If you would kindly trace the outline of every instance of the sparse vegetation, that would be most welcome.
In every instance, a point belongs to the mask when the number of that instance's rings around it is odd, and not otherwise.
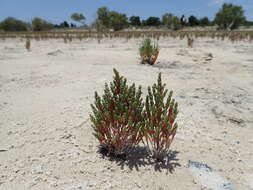
[[[249,30],[244,30],[236,31],[238,30],[228,31],[223,31],[221,30],[217,31],[213,30],[203,31],[171,31],[165,30],[157,31],[153,30],[133,31],[109,31],[101,25],[100,30],[96,31],[91,31],[87,30],[81,31],[50,31],[28,32],[0,32],[0,39],[16,38],[20,38],[24,39],[28,38],[32,40],[32,39],[39,40],[60,39],[64,40],[65,37],[69,41],[76,39],[82,40],[91,38],[96,39],[101,42],[102,38],[106,38],[110,39],[115,38],[124,38],[128,40],[131,39],[144,38],[142,37],[159,40],[161,37],[166,38],[172,38],[182,40],[187,39],[189,35],[194,41],[200,38],[208,38],[220,40],[224,40],[226,39],[234,43],[235,42],[240,41],[249,42],[249,43],[253,41],[253,31]]]

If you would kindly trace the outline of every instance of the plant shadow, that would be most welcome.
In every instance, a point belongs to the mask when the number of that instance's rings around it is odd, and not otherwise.
[[[157,161],[152,157],[150,152],[148,148],[146,147],[137,146],[132,148],[128,150],[128,154],[126,156],[122,157],[108,156],[109,160],[116,163],[123,171],[126,167],[131,170],[136,169],[134,170],[139,171],[139,168],[143,167],[154,166],[154,170],[160,172],[164,170],[166,171],[166,174],[174,172],[176,167],[180,167],[181,165],[182,164],[178,163],[179,159],[178,160],[177,156],[180,152],[178,151],[169,150],[168,154],[167,154],[162,162]],[[103,158],[107,157],[102,153],[101,153]]]

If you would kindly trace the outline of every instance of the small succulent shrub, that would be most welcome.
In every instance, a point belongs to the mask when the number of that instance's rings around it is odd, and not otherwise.
[[[192,48],[193,46],[194,39],[188,36],[187,39],[187,43],[188,47]]]
[[[157,44],[152,44],[151,40],[148,38],[144,40],[141,45],[139,49],[139,51],[141,58],[141,63],[144,64],[148,64],[153,65],[156,61],[159,53],[159,49]]]
[[[161,73],[158,76],[158,82],[151,87],[148,87],[148,94],[146,97],[146,103],[143,103],[142,97],[141,86],[137,90],[134,83],[130,86],[127,85],[127,80],[114,69],[114,73],[115,75],[113,81],[109,84],[105,84],[104,94],[100,97],[96,91],[95,94],[95,103],[91,105],[93,112],[90,117],[94,131],[94,135],[98,140],[100,144],[101,150],[106,155],[117,157],[125,157],[128,149],[129,148],[138,144],[142,141],[152,150],[154,158],[158,161],[163,161],[168,151],[176,133],[178,125],[175,122],[178,112],[178,105],[172,97],[173,92],[165,89],[166,85],[162,84]]]
[[[64,37],[63,39],[65,44],[67,44],[68,40],[67,37]]]
[[[110,85],[105,84],[104,94],[100,97],[96,91],[95,94],[95,101],[94,105],[91,105],[93,112],[90,117],[94,131],[94,135],[98,140],[104,152],[108,155],[119,157],[124,156],[128,148],[132,146],[137,145],[142,139],[142,134],[141,130],[144,125],[143,118],[144,110],[143,112],[144,105],[141,96],[142,92],[140,86],[137,90],[134,83],[130,86],[127,85],[127,79],[122,76],[114,69],[114,78]]]
[[[28,39],[27,37],[25,46],[28,52],[29,50],[30,52],[31,47],[31,43],[29,37]]]
[[[147,144],[153,152],[153,157],[158,161],[162,161],[168,150],[173,140],[177,130],[177,125],[175,122],[178,112],[178,105],[172,97],[173,92],[171,90],[168,95],[168,91],[169,90],[165,89],[166,84],[162,84],[161,76],[161,72],[158,77],[157,85],[155,84],[151,87],[148,88],[148,94],[146,98],[145,111],[145,133],[144,135],[146,139]]]

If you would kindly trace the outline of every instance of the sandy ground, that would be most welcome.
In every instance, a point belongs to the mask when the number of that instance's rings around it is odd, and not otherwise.
[[[135,190],[140,189],[161,190],[165,189],[186,190],[214,189],[193,174],[188,165],[189,160],[206,164],[214,170],[216,174],[233,184],[236,189],[243,190],[253,189],[253,44],[246,42],[233,43],[226,41],[218,41],[210,39],[197,39],[192,49],[186,47],[186,40],[169,39],[160,39],[159,44],[161,49],[157,66],[139,65],[138,47],[141,39],[134,40],[118,39],[103,39],[100,45],[96,40],[91,39],[64,44],[63,40],[31,41],[32,51],[28,53],[24,47],[25,42],[18,39],[1,41],[0,46],[0,189],[58,189],[122,189]],[[162,72],[163,80],[169,89],[174,90],[174,96],[178,102],[180,111],[178,118],[179,129],[171,148],[168,162],[157,164],[147,158],[146,151],[140,148],[124,162],[101,157],[97,152],[98,143],[92,134],[91,125],[89,120],[90,106],[94,99],[94,90],[103,91],[104,83],[112,80],[112,68],[115,68],[130,81],[143,86],[144,95],[147,91],[147,86],[156,82],[158,72]]]

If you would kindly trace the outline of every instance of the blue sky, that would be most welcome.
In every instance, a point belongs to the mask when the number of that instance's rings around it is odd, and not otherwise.
[[[9,16],[12,16],[29,22],[35,16],[43,18],[53,23],[58,23],[64,21],[71,21],[70,16],[73,12],[83,13],[87,19],[87,23],[92,22],[96,16],[96,11],[98,7],[107,6],[111,10],[115,10],[119,12],[126,13],[128,16],[137,15],[144,19],[150,16],[158,16],[158,17],[167,12],[180,16],[184,14],[187,16],[194,15],[198,17],[208,16],[212,20],[217,11],[218,11],[223,2],[230,2],[244,7],[246,18],[253,21],[253,0],[0,0],[0,21]]]

